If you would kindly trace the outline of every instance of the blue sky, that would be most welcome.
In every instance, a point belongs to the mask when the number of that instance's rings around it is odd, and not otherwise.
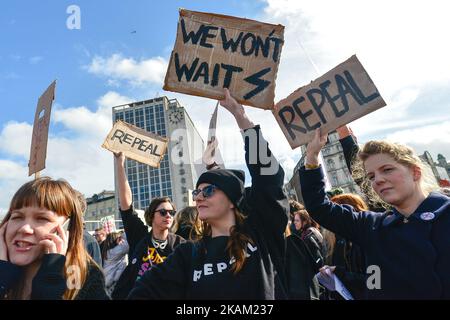
[[[450,45],[448,39],[450,5],[446,1],[402,0],[394,1],[380,0],[375,3],[355,0],[314,0],[148,1],[113,1],[95,0],[55,1],[45,0],[37,2],[18,0],[3,5],[0,14],[0,90],[3,104],[0,115],[0,212],[6,208],[13,192],[28,179],[27,168],[33,119],[38,98],[54,79],[58,80],[55,102],[53,106],[45,174],[57,178],[64,177],[87,196],[113,187],[112,156],[100,146],[111,126],[111,107],[135,100],[148,99],[160,95],[176,98],[184,105],[204,138],[215,101],[162,91],[162,83],[175,39],[179,8],[239,16],[285,26],[285,39],[276,85],[276,102],[356,53],[386,101],[388,106],[350,124],[361,143],[373,139],[387,139],[412,145],[419,153],[429,150],[434,158],[441,152],[450,160],[450,58]],[[248,115],[260,125],[289,177],[301,153],[297,150],[292,151],[270,112],[247,107]],[[230,167],[242,165],[243,154],[237,127],[229,114],[220,109],[218,123],[218,136],[225,162]],[[81,30],[69,30],[66,26],[68,5],[78,5],[81,11]],[[317,74],[310,60],[320,69]]]
[[[263,3],[259,1],[228,1],[224,2],[220,1],[109,1],[102,0],[90,1],[57,1],[43,0],[37,5],[31,5],[29,1],[18,0],[3,6],[0,15],[2,32],[0,47],[0,89],[6,106],[0,115],[0,126],[9,120],[32,122],[37,99],[53,79],[58,79],[57,103],[66,106],[93,104],[104,91],[104,83],[95,77],[87,75],[81,66],[89,64],[93,55],[106,56],[119,52],[125,56],[138,57],[166,56],[174,42],[179,8],[184,8],[229,14],[241,13],[245,16],[250,16],[261,9]],[[66,28],[66,21],[70,15],[65,12],[70,4],[77,4],[81,10],[81,30],[70,30]],[[130,93],[129,88],[121,91],[124,95]]]

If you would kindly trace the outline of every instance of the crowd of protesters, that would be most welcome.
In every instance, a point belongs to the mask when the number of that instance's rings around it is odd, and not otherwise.
[[[267,299],[341,300],[343,296],[320,283],[318,275],[338,278],[356,300],[373,299],[450,299],[450,198],[433,185],[423,164],[409,147],[384,141],[370,141],[360,148],[350,130],[344,126],[338,130],[348,167],[360,189],[360,194],[344,194],[329,196],[325,190],[324,174],[319,161],[319,153],[327,140],[327,134],[317,129],[314,140],[307,145],[305,165],[298,171],[304,204],[289,200],[283,190],[284,172],[271,152],[260,128],[249,119],[243,107],[225,89],[225,99],[219,103],[233,115],[243,135],[246,164],[252,179],[250,187],[245,187],[244,171],[220,168],[206,171],[199,177],[192,195],[196,205],[178,211],[169,197],[154,198],[145,212],[145,224],[138,216],[133,207],[131,191],[125,171],[125,156],[121,153],[115,154],[115,166],[118,183],[119,208],[124,226],[124,233],[108,233],[102,228],[96,229],[93,237],[84,229],[83,216],[86,206],[84,198],[65,181],[42,177],[24,184],[13,196],[7,215],[0,224],[0,299],[230,299]],[[369,286],[370,266],[378,267],[379,275],[374,286]]]

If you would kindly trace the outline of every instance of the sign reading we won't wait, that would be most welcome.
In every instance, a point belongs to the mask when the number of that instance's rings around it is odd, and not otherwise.
[[[355,55],[347,60],[308,85],[300,88],[276,104],[273,113],[286,138],[293,149],[309,142],[314,138],[315,130],[320,127],[323,132],[329,132],[378,109],[385,106],[385,102],[367,73]]]
[[[173,91],[216,99],[224,99],[223,88],[228,88],[236,100],[243,104],[265,109],[273,109],[275,82],[282,48],[284,41],[284,26],[269,24],[247,19],[215,14],[190,11],[181,9],[175,45],[171,57],[165,79],[164,90]]]
[[[167,139],[146,131],[140,128],[119,120],[115,124],[102,145],[103,148],[115,152],[122,152],[126,157],[151,166],[158,168],[163,157],[167,149]]]

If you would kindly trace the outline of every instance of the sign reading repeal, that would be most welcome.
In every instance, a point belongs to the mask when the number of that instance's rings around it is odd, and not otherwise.
[[[52,104],[55,97],[55,93],[56,81],[54,81],[46,90],[39,99],[35,114],[32,137],[29,162],[28,164],[29,168],[29,176],[42,170],[45,168],[49,127]]]
[[[284,26],[262,23],[257,21],[216,14],[188,11],[181,8],[175,45],[172,53],[165,79],[164,90],[173,91],[216,99],[224,99],[223,88],[228,88],[236,100],[240,103],[264,109],[273,109],[275,82],[282,48],[284,41]]]
[[[313,139],[315,129],[321,127],[324,132],[329,132],[378,109],[386,105],[383,99],[367,73],[355,55],[306,86],[300,88],[276,104],[273,113],[286,138],[293,149],[309,142]]]
[[[149,165],[158,168],[167,148],[167,139],[154,134],[132,125],[119,120],[115,124],[102,145],[103,148],[115,152],[123,152],[126,157]]]

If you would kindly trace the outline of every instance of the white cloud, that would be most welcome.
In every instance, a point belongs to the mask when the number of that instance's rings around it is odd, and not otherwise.
[[[0,222],[2,215],[6,214],[11,199],[16,190],[24,183],[29,180],[28,177],[28,167],[24,164],[17,163],[16,161],[4,160],[0,160],[0,188],[1,192],[0,201]]]
[[[320,73],[324,73],[352,55],[356,53],[383,94],[389,97],[397,91],[409,87],[445,82],[450,79],[450,74],[441,70],[450,70],[450,62],[447,58],[450,52],[450,43],[443,41],[450,26],[450,22],[446,17],[450,4],[443,1],[393,1],[381,0],[371,5],[357,0],[329,1],[267,0],[268,5],[262,18],[275,23],[281,23],[286,26],[285,37],[285,46],[282,53],[279,77],[287,79],[311,80],[319,76],[315,72],[300,45],[299,40],[312,59],[319,67]],[[305,83],[294,84],[294,89]],[[281,82],[277,79],[278,87]]]
[[[108,80],[111,85],[117,85],[118,80],[126,81],[135,86],[139,86],[145,84],[162,84],[167,68],[167,61],[161,57],[156,57],[148,59],[144,59],[137,61],[132,58],[126,58],[119,54],[114,54],[107,58],[95,56],[89,65],[84,67],[92,74],[109,78]]]
[[[437,154],[442,153],[450,162],[450,120],[442,122],[438,124],[428,125],[420,127],[401,130],[387,135],[386,139],[395,142],[403,143],[412,147],[417,153],[421,154],[425,151],[429,151],[435,161],[437,162]]]
[[[133,101],[134,99],[122,96],[115,92],[110,91],[100,98],[97,101],[99,107],[94,113],[84,106],[71,108],[60,108],[62,107],[55,108],[53,119],[54,123],[62,123],[67,128],[72,130],[78,134],[84,136],[92,136],[98,138],[105,137],[110,130],[112,125],[112,107],[115,106],[128,103]]]
[[[30,60],[28,60],[30,64],[36,64],[43,60],[43,57],[41,56],[34,56],[30,58],[28,59]]]
[[[0,151],[16,156],[28,157],[30,152],[32,132],[32,125],[25,123],[20,123],[13,121],[7,123],[0,133],[0,141],[3,141],[0,145]]]
[[[7,160],[0,160],[0,177],[3,182],[3,179],[14,179],[18,177],[23,175],[28,169],[25,167],[15,162]]]
[[[332,1],[266,0],[267,6],[258,18],[263,21],[285,25],[285,40],[277,79],[276,96],[277,101],[285,97],[296,89],[308,83],[354,54],[358,56],[387,103],[387,106],[350,124],[356,134],[370,139],[371,135],[378,139],[387,138],[397,138],[422,150],[427,147],[427,143],[442,153],[450,155],[446,142],[438,144],[437,141],[446,141],[446,132],[442,122],[449,119],[447,115],[448,103],[434,104],[433,92],[446,87],[450,84],[450,73],[442,71],[450,69],[450,43],[442,40],[447,37],[447,30],[450,30],[450,21],[446,17],[450,7],[450,3],[442,1],[393,1],[382,0],[372,4],[354,0]],[[424,101],[424,97],[428,98],[422,112],[411,113],[411,108]],[[319,72],[315,70],[313,64],[317,65]],[[415,138],[421,142],[414,143]]]

